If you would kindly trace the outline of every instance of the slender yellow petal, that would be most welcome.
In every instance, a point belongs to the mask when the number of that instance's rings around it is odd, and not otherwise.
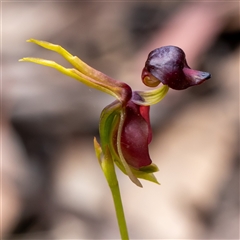
[[[62,47],[59,45],[54,44],[44,41],[42,41],[34,39],[30,39],[26,41],[29,42],[31,42],[36,44],[42,47],[52,51],[56,52],[61,55],[70,63],[77,69],[81,72],[90,77],[94,79],[100,80],[99,75],[98,76],[99,72],[102,77],[103,76],[106,74],[101,73],[88,65],[76,56],[74,56]]]
[[[100,83],[95,80],[96,79],[91,79],[91,78],[87,76],[73,68],[66,68],[60,65],[53,61],[44,59],[27,57],[28,58],[23,58],[18,61],[20,61],[31,62],[46,66],[51,67],[59,71],[64,74],[76,79],[77,80],[81,82],[90,87],[92,87],[99,90],[107,93],[115,97],[120,100],[120,98],[118,94],[116,93],[115,88],[104,84],[100,82]]]
[[[155,104],[159,102],[164,98],[167,93],[169,89],[170,88],[166,85],[164,85],[161,87],[153,90],[143,91],[135,91],[135,94],[137,94],[142,98],[140,99],[132,99],[133,102],[139,105],[147,106]]]
[[[62,47],[60,45],[56,45],[45,41],[42,41],[34,39],[30,39],[26,42],[31,42],[36,44],[42,47],[55,52],[61,55],[62,56],[70,63],[81,73],[85,76],[89,77],[89,79],[93,81],[94,80],[97,85],[101,85],[104,87],[100,90],[103,90],[103,88],[108,88],[110,91],[116,93],[112,96],[114,96],[122,102],[127,102],[131,97],[131,88],[125,83],[116,80],[93,68],[88,65],[76,56],[74,56]],[[36,63],[38,63],[35,61],[31,61]],[[43,64],[44,66],[43,62],[38,64]]]
[[[101,164],[103,160],[102,150],[100,145],[97,140],[95,136],[94,139],[94,145],[95,153],[101,167]]]

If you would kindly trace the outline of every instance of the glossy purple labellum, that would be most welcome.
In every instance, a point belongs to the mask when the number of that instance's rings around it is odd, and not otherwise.
[[[149,86],[156,86],[160,83],[167,85],[171,88],[176,90],[180,90],[185,89],[191,86],[199,85],[200,84],[211,77],[210,73],[194,70],[189,67],[186,61],[186,57],[184,51],[178,47],[174,46],[163,46],[165,47],[158,48],[150,52],[144,68],[142,72],[142,78],[145,84]],[[151,81],[150,83],[149,78]]]

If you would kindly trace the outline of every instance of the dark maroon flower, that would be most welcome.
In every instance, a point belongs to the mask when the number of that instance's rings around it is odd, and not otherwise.
[[[138,179],[141,178],[158,183],[153,173],[159,170],[152,161],[149,155],[148,146],[152,138],[152,134],[149,117],[149,106],[157,103],[162,100],[168,91],[169,87],[178,90],[186,89],[188,87],[200,84],[210,77],[209,73],[194,70],[189,67],[186,61],[185,53],[180,48],[173,46],[166,46],[153,50],[149,55],[142,73],[142,79],[145,84],[150,87],[156,87],[161,83],[165,85],[160,88],[144,91],[133,91],[126,83],[118,81],[89,66],[80,59],[74,56],[58,45],[33,39],[27,40],[37,44],[45,48],[56,52],[63,56],[66,60],[72,64],[75,68],[66,68],[53,61],[36,58],[24,58],[19,61],[28,61],[52,67],[65,74],[76,79],[90,87],[100,90],[115,97],[117,100],[105,107],[101,114],[99,128],[101,145],[94,138],[94,147],[100,164],[106,177],[111,184],[111,180],[115,178],[112,174],[114,171],[113,160],[121,170],[130,177],[133,182],[139,186],[142,186]]]
[[[171,88],[176,90],[180,90],[185,89],[191,86],[199,85],[200,84],[211,77],[210,73],[195,70],[191,69],[188,65],[186,61],[186,57],[184,51],[178,47],[174,46],[167,46],[158,48],[150,52],[144,68],[142,72],[142,78],[144,83],[148,86],[153,87],[157,86],[160,82],[165,85],[167,85]]]

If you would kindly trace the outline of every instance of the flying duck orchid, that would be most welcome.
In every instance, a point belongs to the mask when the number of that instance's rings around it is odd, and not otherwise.
[[[53,61],[28,57],[19,60],[24,61],[32,62],[54,68],[63,73],[83,83],[88,86],[102,91],[115,97],[115,101],[104,108],[101,114],[99,126],[100,139],[101,145],[94,137],[94,146],[97,157],[106,177],[110,174],[105,166],[107,161],[112,161],[137,185],[141,187],[140,178],[158,183],[153,173],[159,170],[153,162],[150,157],[148,147],[152,138],[152,133],[149,116],[150,105],[155,104],[162,100],[170,88],[180,90],[200,84],[210,77],[209,73],[193,70],[188,66],[184,52],[180,48],[173,46],[166,46],[154,50],[149,54],[142,72],[142,80],[144,84],[150,87],[156,87],[162,82],[162,87],[146,91],[133,91],[130,86],[123,82],[118,81],[91,67],[77,57],[72,55],[61,46],[38,40],[32,39],[27,40],[42,47],[56,52],[63,56],[74,68],[66,68]]]

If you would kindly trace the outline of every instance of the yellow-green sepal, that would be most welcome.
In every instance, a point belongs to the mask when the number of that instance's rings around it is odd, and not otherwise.
[[[134,92],[133,96],[132,101],[136,104],[144,106],[148,106],[153,105],[161,101],[166,95],[169,89],[170,88],[166,85],[164,85],[161,87],[153,90],[143,91],[134,91]]]
[[[152,163],[150,165],[143,167],[142,167],[138,170],[142,171],[140,172],[151,173],[159,171],[159,169],[156,164]]]
[[[138,178],[146,180],[153,182],[157,184],[160,184],[154,175],[153,172],[149,172],[135,169],[130,166],[131,171],[136,178]],[[123,173],[127,175],[127,174],[123,166],[119,160],[115,159],[115,163]],[[154,170],[157,171],[155,167],[154,166]]]
[[[114,101],[113,103],[104,108],[101,114],[99,128],[100,135],[102,148],[103,149],[103,153],[105,156],[105,149],[108,149],[113,159],[115,158],[115,155],[117,155],[115,147],[113,145],[114,137],[116,137],[118,155],[117,157],[121,163],[121,165],[124,169],[124,170],[127,176],[128,175],[132,182],[136,184],[137,186],[142,187],[142,185],[135,175],[132,172],[130,167],[127,163],[123,156],[121,149],[121,133],[123,125],[124,119],[124,111],[122,105],[122,103],[118,101]],[[113,136],[116,134],[118,136]]]
[[[93,68],[88,65],[76,56],[74,56],[62,47],[58,45],[47,42],[34,39],[30,39],[26,42],[31,42],[36,44],[44,48],[55,52],[59,54],[67,60],[71,64],[76,68],[66,68],[60,65],[53,61],[37,58],[28,57],[20,59],[19,61],[31,62],[50,67],[54,68],[62,73],[74,78],[90,87],[91,87],[109,94],[117,98],[119,101],[124,102],[128,101],[131,97],[132,92],[130,87],[125,83],[116,80]]]

